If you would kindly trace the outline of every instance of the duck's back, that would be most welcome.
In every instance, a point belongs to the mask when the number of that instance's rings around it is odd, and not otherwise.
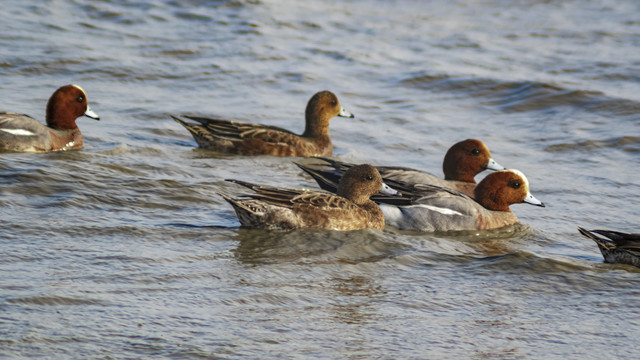
[[[173,118],[189,130],[200,147],[220,152],[248,155],[267,155],[293,157],[316,156],[328,156],[332,154],[332,145],[329,137],[312,139],[300,136],[288,130],[273,126],[259,124],[235,122],[226,120],[187,116],[183,117],[194,121],[198,123],[188,122],[174,116]]]
[[[37,120],[26,115],[8,112],[0,112],[0,149],[4,150],[29,152],[48,151],[51,147],[51,142],[50,129],[39,122]]]
[[[478,209],[466,202],[454,201],[447,197],[434,197],[432,198],[424,198],[418,199],[410,204],[397,206],[389,204],[381,203],[380,207],[384,214],[386,223],[397,228],[407,230],[416,230],[429,232],[438,231],[443,231],[466,230],[476,229],[477,225]]]
[[[473,193],[476,186],[476,182],[470,182],[455,180],[446,180],[427,172],[409,168],[399,167],[392,167],[378,166],[377,168],[385,181],[389,180],[401,182],[410,185],[415,185],[419,184],[432,185],[456,190],[473,197]]]
[[[226,200],[233,205],[242,226],[272,229],[288,230],[302,228],[315,227],[343,231],[370,228],[384,229],[384,219],[382,213],[375,203],[359,206],[339,196],[326,193],[310,192],[304,191],[288,200],[284,198],[260,196],[254,199],[246,200],[235,200],[223,195]]]
[[[279,131],[272,129],[262,129],[251,136],[247,136],[240,141],[233,142],[234,152],[250,155],[259,155],[263,154],[275,156],[296,157],[321,156],[330,156],[332,153],[332,145],[330,139],[310,139],[285,131]]]
[[[381,209],[373,202],[359,206],[341,197],[333,195],[327,195],[324,199],[322,205],[312,200],[295,204],[293,210],[297,215],[301,223],[306,225],[301,227],[319,227],[341,231],[356,230],[368,228],[384,229],[384,219]]]
[[[425,184],[451,188],[451,182],[440,178],[427,172],[409,168],[393,166],[376,166],[382,177],[385,181],[387,180],[398,181],[408,185]]]
[[[384,214],[387,224],[401,229],[425,231],[429,232],[438,231],[482,230],[498,228],[515,223],[517,219],[512,212],[493,211],[485,208],[470,197],[462,193],[453,190],[428,186],[420,186],[423,191],[417,191],[413,199],[409,200],[402,200],[407,203],[397,205],[381,203],[380,207]]]

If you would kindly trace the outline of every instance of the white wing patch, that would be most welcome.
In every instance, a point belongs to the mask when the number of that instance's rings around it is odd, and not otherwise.
[[[19,136],[35,136],[36,134],[28,130],[24,129],[14,129],[0,128],[0,130],[4,131],[11,134]]]
[[[446,215],[456,215],[463,216],[463,214],[457,211],[451,209],[434,206],[430,205],[422,204],[416,204],[418,205],[405,206],[408,207],[418,207],[425,208],[429,210],[438,212],[439,213]]]
[[[400,208],[423,208],[430,211],[434,211],[445,215],[456,216],[454,215],[463,216],[465,215],[455,210],[430,205],[422,204],[411,205],[405,206],[398,206],[386,204],[382,203],[383,204],[379,204],[380,208],[384,211],[385,218],[394,219],[402,218],[403,214]]]

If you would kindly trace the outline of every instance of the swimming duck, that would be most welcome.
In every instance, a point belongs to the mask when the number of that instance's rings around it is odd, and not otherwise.
[[[249,188],[257,193],[253,195],[244,195],[250,199],[235,199],[220,193],[223,198],[233,206],[242,226],[286,230],[300,228],[315,227],[342,231],[363,229],[367,228],[384,229],[384,217],[382,211],[369,197],[380,192],[391,194],[396,193],[384,185],[381,176],[373,166],[365,164],[355,166],[348,170],[340,180],[336,195],[325,192],[295,189],[284,189],[267,186],[262,186],[238,180],[227,180]]]
[[[606,263],[613,263],[626,264],[640,267],[640,234],[635,234],[606,230],[588,230],[578,227],[580,233],[596,242],[603,256]]]
[[[306,119],[305,131],[301,136],[290,131],[278,127],[258,124],[244,123],[208,118],[184,115],[180,117],[171,116],[179,123],[189,130],[200,147],[221,152],[249,155],[264,155],[298,157],[315,156],[331,156],[333,149],[329,133],[329,121],[336,116],[351,118],[355,117],[346,111],[341,106],[336,95],[329,91],[319,91],[308,102],[305,115]]]
[[[98,115],[90,109],[85,91],[79,85],[65,85],[56,90],[48,100],[46,111],[46,126],[30,116],[15,113],[0,111],[0,151],[29,152],[45,152],[78,149],[83,147],[83,137],[75,122],[77,118],[83,115],[99,121]]]
[[[543,203],[531,195],[528,181],[524,174],[517,170],[511,169],[493,172],[485,177],[477,186],[474,191],[474,198],[456,190],[430,185],[417,184],[413,186],[413,192],[405,192],[403,197],[386,197],[374,196],[373,200],[378,202],[385,216],[386,223],[400,229],[426,231],[430,232],[436,231],[481,230],[495,229],[517,223],[518,219],[508,207],[513,204],[524,203],[545,207]]]
[[[504,170],[505,168],[497,163],[491,156],[488,148],[482,141],[474,139],[468,139],[459,142],[450,147],[444,158],[443,165],[444,179],[423,171],[405,167],[387,166],[376,166],[384,181],[393,187],[393,182],[398,181],[408,185],[427,184],[454,189],[471,196],[476,186],[475,176],[485,170]],[[319,157],[318,159],[323,161],[334,169],[336,177],[354,165],[329,158]],[[304,166],[310,169],[320,169]]]

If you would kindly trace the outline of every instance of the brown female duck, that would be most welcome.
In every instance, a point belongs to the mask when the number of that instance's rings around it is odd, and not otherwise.
[[[248,155],[266,155],[296,157],[319,156],[332,156],[333,147],[329,133],[329,123],[331,119],[338,116],[351,118],[355,117],[344,110],[340,104],[336,95],[329,91],[322,91],[315,94],[308,102],[305,115],[306,119],[305,131],[302,135],[298,135],[288,130],[273,126],[249,123],[243,123],[209,118],[190,116],[172,117],[190,131],[196,141],[201,148],[213,150],[220,152]]]
[[[236,199],[220,194],[227,201],[232,205],[242,226],[286,230],[313,227],[344,231],[371,228],[383,230],[385,221],[382,211],[369,197],[382,191],[386,193],[395,193],[388,188],[384,186],[381,176],[373,166],[364,164],[353,167],[346,172],[339,182],[337,194],[332,194],[320,191],[314,191],[294,189],[284,189],[267,186],[261,186],[237,180],[227,180],[251,189],[257,193],[252,195],[245,195],[249,199]]]

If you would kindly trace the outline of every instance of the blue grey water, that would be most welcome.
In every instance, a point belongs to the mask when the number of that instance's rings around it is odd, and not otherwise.
[[[271,0],[185,1],[65,0],[29,1],[7,0],[0,7],[0,109],[25,113],[43,120],[46,100],[57,87],[71,83],[82,85],[100,122],[85,118],[77,121],[86,138],[84,150],[46,154],[0,153],[0,358],[330,358],[334,359],[503,358],[634,358],[640,338],[640,270],[629,266],[604,264],[595,243],[577,234],[576,226],[638,232],[640,182],[640,2],[623,0],[545,1],[391,1],[383,0],[319,1]],[[532,193],[548,207],[511,206],[522,223],[499,231],[428,234],[394,230],[273,232],[240,228],[232,209],[216,194],[243,192],[223,179],[235,178],[275,185],[317,187],[286,158],[233,156],[197,149],[192,137],[168,114],[189,113],[276,125],[301,132],[306,101],[317,91],[333,90],[356,119],[335,118],[330,127],[337,157],[346,161],[415,167],[440,174],[443,155],[451,144],[469,137],[484,140],[497,162],[528,174]]]

